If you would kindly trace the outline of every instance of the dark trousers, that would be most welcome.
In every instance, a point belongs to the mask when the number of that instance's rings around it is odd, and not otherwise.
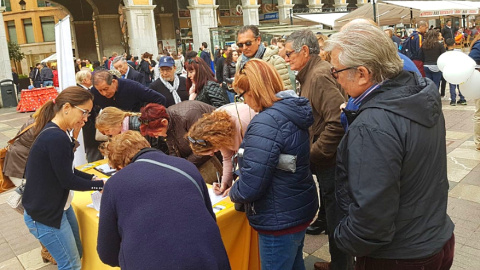
[[[353,257],[341,251],[337,246],[334,239],[334,232],[342,217],[342,213],[336,202],[335,191],[335,166],[325,169],[316,167],[314,168],[320,187],[321,195],[325,208],[329,242],[329,249],[331,257],[331,261],[330,270],[349,270],[353,269]]]
[[[452,266],[454,254],[455,239],[453,233],[452,236],[446,243],[441,251],[434,255],[426,258],[418,259],[397,260],[395,259],[378,259],[367,257],[358,257],[355,266],[355,270],[401,270],[405,269],[414,270],[448,270]]]

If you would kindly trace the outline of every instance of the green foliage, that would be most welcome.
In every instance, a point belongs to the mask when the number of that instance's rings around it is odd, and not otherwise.
[[[23,74],[19,74],[19,79],[24,79],[28,78],[28,75]]]
[[[9,54],[10,59],[15,62],[19,62],[23,60],[25,57],[25,55],[22,51],[21,53],[20,47],[17,43],[13,42],[8,42],[8,46]]]

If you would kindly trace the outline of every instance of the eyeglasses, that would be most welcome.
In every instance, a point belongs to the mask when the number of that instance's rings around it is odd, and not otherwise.
[[[90,111],[89,111],[85,109],[83,109],[74,105],[73,107],[79,109],[81,112],[82,110],[82,116],[85,117],[89,117],[91,115]]]
[[[248,41],[244,43],[237,43],[237,45],[239,48],[243,48],[244,45],[248,47],[250,47],[253,43],[255,40],[251,41]]]
[[[338,73],[342,72],[347,70],[354,69],[358,68],[358,66],[348,67],[340,70],[336,70],[336,68],[332,66],[330,70],[330,72],[333,78],[338,79]]]
[[[189,143],[195,144],[206,147],[209,146],[209,142],[205,140],[201,139],[196,140],[189,136],[187,136],[187,139],[191,142]]]
[[[287,52],[285,54],[289,59],[290,57],[290,55],[296,52],[295,51],[294,49],[293,51]]]

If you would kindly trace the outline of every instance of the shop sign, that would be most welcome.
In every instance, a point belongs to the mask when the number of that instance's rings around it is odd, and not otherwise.
[[[259,14],[259,20],[275,20],[279,18],[278,12],[274,12],[276,13]]]
[[[467,9],[463,10],[459,9],[453,9],[449,10],[443,10],[423,11],[420,13],[420,17],[434,17],[439,16],[458,15],[465,15],[478,14],[478,9]]]

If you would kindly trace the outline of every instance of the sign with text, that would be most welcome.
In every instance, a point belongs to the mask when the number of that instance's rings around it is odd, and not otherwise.
[[[478,9],[450,9],[448,10],[434,10],[428,11],[430,10],[421,11],[420,16],[421,17],[435,17],[439,16],[458,15],[467,15],[478,14]]]

